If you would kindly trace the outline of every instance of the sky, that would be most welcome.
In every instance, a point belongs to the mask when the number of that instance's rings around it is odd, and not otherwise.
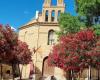
[[[4,25],[8,24],[13,27],[17,29],[28,22],[29,21],[33,18],[34,18],[36,11],[37,10],[42,11],[42,8],[43,0],[0,0],[0,24],[2,24]],[[66,5],[66,11],[64,11],[72,14],[72,15],[76,15],[74,4],[75,4],[74,0],[66,0],[64,1]]]

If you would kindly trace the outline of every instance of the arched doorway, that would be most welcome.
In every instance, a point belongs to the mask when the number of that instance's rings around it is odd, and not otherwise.
[[[48,65],[48,56],[43,59],[42,72],[42,76],[47,77],[53,75],[54,75],[54,67]]]

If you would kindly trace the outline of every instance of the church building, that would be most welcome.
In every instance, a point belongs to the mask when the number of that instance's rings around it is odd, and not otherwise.
[[[57,77],[61,80],[64,80],[64,71],[56,67],[54,67],[48,66],[48,61],[47,63],[48,56],[51,50],[52,50],[52,46],[57,43],[57,36],[55,32],[60,30],[59,29],[58,19],[60,15],[60,14],[65,12],[65,5],[64,0],[56,0],[56,5],[52,5],[52,0],[44,0],[43,6],[42,8],[42,12],[36,11],[36,17],[37,18],[33,19],[24,25],[19,28],[19,39],[27,43],[28,44],[30,49],[33,50],[34,47],[36,49],[36,53],[33,52],[32,57],[33,62],[34,66],[34,70],[35,80],[40,80],[38,79],[42,77],[47,78],[53,75],[56,77]],[[28,65],[24,65],[22,73],[22,77],[25,78],[29,77],[30,71],[30,66]]]

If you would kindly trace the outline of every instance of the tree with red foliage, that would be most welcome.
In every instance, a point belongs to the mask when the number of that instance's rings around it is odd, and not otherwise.
[[[26,43],[19,40],[18,41],[18,36],[16,32],[13,31],[9,25],[4,26],[0,25],[0,59],[1,63],[4,63],[12,65],[12,70],[14,73],[14,65],[19,64],[17,65],[22,64],[28,64],[31,60],[31,56],[32,52],[28,49],[28,45]]]
[[[72,33],[63,36],[61,37],[60,38],[59,42],[58,44],[53,46],[53,49],[49,56],[48,61],[49,65],[51,66],[55,66],[60,68],[67,72],[79,72],[79,71],[84,69],[85,68],[89,67],[89,66],[97,68],[99,65],[100,67],[100,38],[97,37],[94,33],[95,32],[91,29],[85,29],[87,30],[83,30],[75,34],[70,34]],[[71,80],[73,75],[73,73],[69,79]]]
[[[30,64],[28,63],[32,61],[31,58],[31,54],[32,54],[28,48],[28,45],[26,43],[19,40],[18,39],[18,44],[17,45],[13,47],[12,53],[14,54],[10,55],[14,58],[10,59],[8,60],[10,60],[9,63],[12,63],[12,68],[14,71],[14,65],[18,65],[18,68],[20,63],[21,64]],[[20,70],[19,68],[20,73],[20,78],[21,80],[22,71],[21,73],[22,69],[20,72]]]

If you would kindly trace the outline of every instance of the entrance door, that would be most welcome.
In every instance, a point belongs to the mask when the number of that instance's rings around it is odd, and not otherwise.
[[[43,61],[42,74],[43,76],[47,77],[53,75],[54,75],[54,67],[48,65],[48,57],[45,57]]]

